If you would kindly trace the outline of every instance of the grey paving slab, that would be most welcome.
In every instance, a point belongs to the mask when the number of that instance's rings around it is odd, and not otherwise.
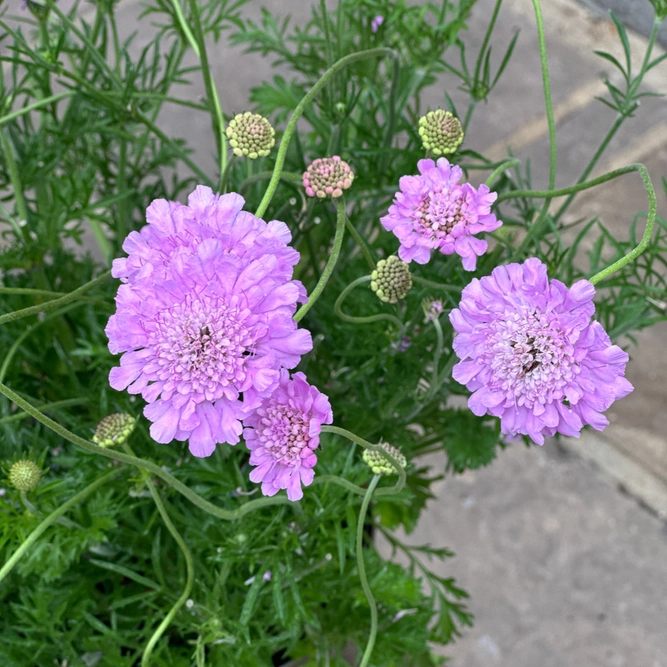
[[[566,454],[552,441],[541,447],[510,446],[490,467],[445,480],[437,489],[438,500],[429,505],[415,532],[405,538],[409,543],[450,547],[457,556],[436,567],[443,576],[453,576],[471,595],[470,607],[476,616],[475,626],[443,653],[452,657],[451,667],[603,667],[667,667],[667,579],[664,575],[667,558],[667,533],[664,523],[639,508],[634,500],[620,493],[607,479],[578,457]],[[442,469],[444,461],[434,456],[429,462]]]

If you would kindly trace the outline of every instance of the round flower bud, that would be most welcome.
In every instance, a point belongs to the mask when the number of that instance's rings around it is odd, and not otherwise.
[[[349,165],[338,156],[334,156],[330,158],[319,158],[314,160],[303,174],[303,185],[308,196],[322,198],[329,196],[334,197],[340,197],[344,191],[350,187],[354,179],[354,175]]]
[[[422,307],[425,314],[425,322],[434,321],[438,319],[443,310],[443,305],[442,300],[433,298],[425,298],[422,302]]]
[[[132,432],[136,422],[135,418],[128,414],[122,413],[116,413],[107,416],[101,420],[92,439],[94,443],[102,447],[108,447],[125,443]]]
[[[269,155],[271,149],[275,144],[275,131],[268,120],[260,115],[248,112],[236,115],[229,123],[226,132],[234,154],[240,157],[245,156],[252,159]]]
[[[39,484],[42,474],[41,470],[37,464],[30,460],[19,460],[12,465],[8,475],[8,479],[11,485],[18,490],[24,492],[28,492],[34,490]]]
[[[404,262],[394,255],[392,255],[385,259],[378,261],[376,268],[371,274],[371,288],[377,295],[381,301],[393,304],[404,298],[412,287],[412,279],[408,263]]]
[[[424,148],[431,151],[434,155],[439,156],[445,154],[453,153],[462,142],[464,137],[464,132],[460,122],[451,112],[438,109],[428,113],[419,119],[419,133],[421,137]]]
[[[370,467],[374,474],[395,474],[396,472],[394,468],[387,458],[378,452],[366,449],[363,453],[363,461]],[[398,462],[401,467],[405,468],[407,462],[405,456],[401,453],[399,449],[387,443],[380,442],[379,445]]]

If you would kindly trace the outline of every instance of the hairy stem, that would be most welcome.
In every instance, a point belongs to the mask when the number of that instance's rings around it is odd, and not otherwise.
[[[366,275],[358,278],[344,288],[334,304],[334,312],[339,318],[346,322],[362,324],[386,320],[394,323],[401,331],[404,325],[396,316],[386,313],[381,313],[369,316],[352,316],[343,312],[342,305],[347,297],[357,286],[372,281],[371,275]]]

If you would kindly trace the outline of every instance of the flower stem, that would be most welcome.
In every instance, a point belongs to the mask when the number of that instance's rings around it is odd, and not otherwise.
[[[506,170],[513,166],[517,166],[521,164],[521,161],[517,158],[511,158],[502,162],[489,176],[486,180],[485,184],[490,187],[498,177]]]
[[[532,0],[535,12],[538,34],[545,103],[549,134],[549,171],[548,190],[553,190],[555,185],[557,159],[555,122],[551,94],[543,19],[539,0]],[[509,260],[511,262],[519,258],[524,252],[531,240],[542,231],[545,224],[552,196],[548,196],[545,201],[537,217],[530,227],[526,235]]]
[[[357,243],[369,266],[371,271],[375,269],[376,265],[372,257],[368,247],[361,236],[347,216],[346,217],[346,227],[348,231]]]
[[[266,211],[275,192],[285,160],[288,146],[297,124],[306,107],[337,72],[353,63],[370,58],[386,56],[397,58],[398,54],[392,49],[381,47],[350,54],[340,59],[328,69],[324,73],[311,89],[302,99],[295,109],[286,127],[281,140],[278,151],[272,177],[255,215],[261,218]]]
[[[106,473],[64,503],[45,518],[30,534],[6,562],[0,570],[0,582],[8,575],[21,558],[41,535],[65,513],[113,477],[119,474],[120,470],[116,469]]]
[[[375,495],[388,495],[398,493],[404,488],[406,480],[406,475],[405,470],[395,458],[385,450],[382,446],[368,442],[359,436],[345,429],[330,425],[322,425],[322,432],[326,432],[339,435],[357,444],[363,448],[380,454],[392,465],[399,477],[398,481],[394,486],[379,489]]]
[[[272,505],[290,504],[287,496],[276,496],[257,499],[246,503],[234,510],[229,510],[219,507],[208,501],[192,490],[171,474],[153,462],[107,448],[100,447],[78,436],[51,419],[44,414],[2,383],[0,383],[0,393],[16,404],[20,408],[27,412],[38,421],[75,445],[91,453],[96,454],[131,465],[141,470],[149,471],[164,481],[196,506],[212,515],[224,520],[236,520],[257,509]]]
[[[649,174],[645,166],[639,162],[617,169],[585,182],[576,184],[565,188],[547,191],[514,191],[501,194],[498,199],[499,201],[511,198],[530,198],[555,197],[578,192],[603,183],[630,172],[638,172],[643,182],[648,197],[649,205],[645,230],[639,244],[622,258],[592,277],[589,281],[594,285],[623,267],[642,253],[648,245],[653,231],[657,210],[657,200],[654,188]]]
[[[412,277],[413,281],[422,285],[428,287],[439,290],[447,291],[457,293],[457,294],[461,292],[463,288],[461,286],[444,284],[429,280],[420,276],[413,274]]]
[[[363,324],[386,320],[396,324],[400,331],[405,326],[396,316],[386,313],[382,313],[369,316],[352,316],[347,314],[342,311],[342,307],[343,303],[347,297],[357,286],[372,280],[371,275],[366,275],[358,278],[348,285],[339,296],[334,305],[334,312],[339,318],[347,322]]]
[[[294,321],[299,322],[306,314],[315,303],[322,293],[334,269],[341,251],[345,228],[346,221],[345,200],[342,195],[334,199],[337,212],[337,218],[333,249],[322,274],[319,280],[308,299],[307,303],[303,304],[294,316]]]
[[[111,272],[107,271],[96,278],[62,297],[50,301],[42,304],[39,304],[5,314],[0,316],[0,324],[1,324],[49,310],[65,305],[77,299],[84,294],[105,281],[111,276]]]
[[[376,603],[368,582],[363,555],[364,520],[374,491],[380,479],[381,475],[374,475],[370,483],[362,502],[357,524],[356,545],[356,553],[359,576],[364,593],[370,607],[371,617],[371,628],[365,651],[362,657],[359,667],[368,667],[377,635],[378,623],[378,616]]]
[[[142,476],[161,516],[167,528],[181,550],[184,556],[186,564],[186,581],[184,589],[181,595],[150,638],[143,652],[141,666],[150,667],[150,658],[155,646],[179,610],[190,596],[194,582],[194,565],[191,553],[187,545],[171,520],[164,503],[153,483],[152,479],[148,473],[142,470]],[[134,452],[127,443],[123,447],[129,455],[134,456]]]

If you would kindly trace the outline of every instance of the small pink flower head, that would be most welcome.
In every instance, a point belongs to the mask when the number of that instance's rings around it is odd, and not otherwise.
[[[308,196],[322,198],[329,196],[334,197],[340,197],[344,191],[350,187],[354,178],[354,175],[349,165],[338,156],[334,156],[330,158],[319,158],[314,160],[303,174],[303,185]]]
[[[464,270],[475,270],[477,257],[485,253],[488,246],[486,241],[476,238],[476,234],[495,230],[502,224],[491,212],[491,206],[497,197],[484,183],[477,189],[467,183],[457,185],[463,174],[458,166],[451,165],[446,158],[438,158],[437,163],[430,159],[425,159],[418,162],[419,175],[402,177],[399,182],[400,190],[396,195],[387,215],[381,218],[381,223],[388,231],[392,231],[401,243],[398,253],[402,261],[424,264],[429,261],[432,248],[446,255],[456,253],[462,257]]]
[[[380,15],[374,18],[371,23],[371,30],[374,34],[375,33],[377,32],[384,21],[384,17]]]
[[[319,445],[319,436],[322,424],[332,424],[333,416],[328,398],[314,387],[308,384],[304,373],[296,373],[291,380],[287,371],[282,369],[279,386],[269,398],[264,399],[256,411],[244,420],[245,429],[243,434],[247,445],[251,452],[250,465],[257,466],[250,474],[250,479],[257,483],[262,482],[262,494],[273,497],[280,489],[286,489],[288,497],[292,502],[303,498],[302,486],[310,486],[314,477],[313,468],[317,461],[315,451]]]
[[[450,319],[456,334],[453,345],[455,353],[462,360],[453,368],[453,378],[473,392],[468,404],[473,413],[479,416],[487,414],[501,418],[501,432],[508,436],[527,435],[538,444],[556,433],[578,437],[585,423],[601,431],[610,423],[602,414],[614,401],[630,393],[634,387],[624,378],[628,355],[611,341],[601,325],[591,319],[595,309],[593,301],[595,290],[591,283],[582,279],[569,288],[559,280],[548,280],[546,266],[537,258],[529,258],[523,263],[497,267],[490,276],[474,279],[463,291],[459,308],[451,310]]]
[[[276,221],[268,223],[242,210],[243,199],[236,194],[219,197],[200,185],[190,197],[188,206],[157,200],[148,209],[149,225],[127,238],[124,247],[131,256],[114,262],[114,275],[124,280],[116,297],[117,310],[106,327],[111,353],[121,353],[120,366],[110,370],[110,385],[115,389],[141,395],[148,402],[143,414],[152,422],[150,436],[159,443],[188,440],[191,454],[201,457],[210,456],[218,443],[237,444],[242,432],[241,420],[273,392],[279,381],[281,368],[294,368],[313,345],[309,331],[298,329],[293,317],[297,302],[306,300],[302,284],[292,279],[292,268],[300,254],[286,244],[292,239],[286,224]]]

